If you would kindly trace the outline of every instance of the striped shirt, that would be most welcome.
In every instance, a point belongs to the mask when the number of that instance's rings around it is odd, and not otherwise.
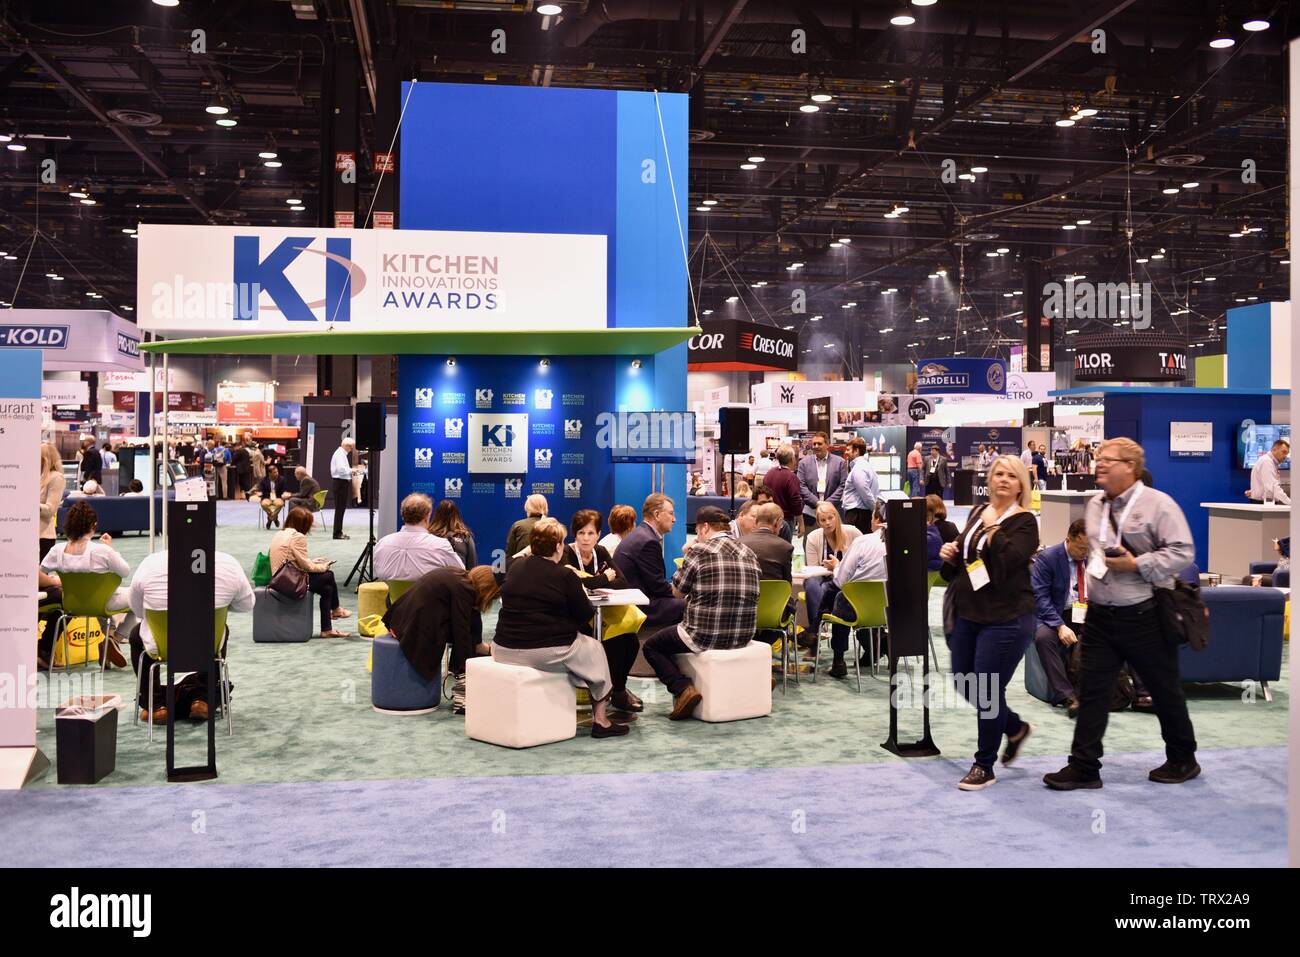
[[[728,534],[721,533],[693,545],[673,579],[673,586],[688,599],[683,620],[679,627],[680,638],[694,651],[741,648],[754,638],[756,630],[760,573],[758,561],[750,550]]]

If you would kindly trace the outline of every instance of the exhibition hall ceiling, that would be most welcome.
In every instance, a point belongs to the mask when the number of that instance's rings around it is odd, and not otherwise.
[[[134,307],[136,242],[128,231],[141,222],[325,226],[323,121],[335,107],[330,80],[338,51],[351,48],[359,59],[358,226],[375,192],[374,154],[389,149],[370,95],[381,65],[424,81],[651,90],[691,94],[687,243],[700,310],[798,329],[803,363],[823,371],[859,373],[864,366],[937,354],[1002,355],[1023,337],[1027,262],[1041,262],[1040,282],[1080,291],[1080,308],[1055,324],[1058,349],[1068,349],[1074,333],[1130,328],[1134,318],[1083,305],[1087,284],[1135,283],[1139,321],[1149,305],[1152,330],[1187,335],[1193,354],[1221,351],[1226,307],[1287,298],[1285,42],[1289,4],[1272,0],[935,0],[559,0],[560,15],[543,15],[536,3],[483,0],[181,0],[171,7],[147,0],[11,0],[0,5],[0,154],[0,299],[21,306]]]

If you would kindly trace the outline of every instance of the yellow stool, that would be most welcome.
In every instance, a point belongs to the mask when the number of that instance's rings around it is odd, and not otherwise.
[[[377,581],[360,584],[358,591],[358,606],[357,615],[358,619],[371,615],[383,615],[387,609],[388,586],[385,582]]]

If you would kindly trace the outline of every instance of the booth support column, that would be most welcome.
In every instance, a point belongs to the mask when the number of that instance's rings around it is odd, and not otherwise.
[[[155,355],[151,350],[148,355],[148,388],[147,433],[149,470],[150,480],[149,484],[150,506],[148,510],[149,550],[151,555],[154,550],[156,530],[155,525],[155,511],[153,503],[153,496],[157,491],[157,468],[154,447],[154,426],[153,391],[156,383],[155,372]]]
[[[164,543],[166,546],[168,534],[168,510],[165,506],[167,499],[166,493],[169,475],[168,436],[169,386],[169,353],[163,353],[162,431],[161,453],[163,468],[162,486],[161,490],[164,507],[162,511],[162,531]],[[151,439],[151,448],[153,443]]]

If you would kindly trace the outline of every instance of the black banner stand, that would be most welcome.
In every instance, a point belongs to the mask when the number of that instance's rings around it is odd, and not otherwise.
[[[927,757],[941,754],[931,737],[928,689],[930,675],[925,498],[891,499],[886,506],[888,547],[887,558],[887,614],[889,623],[890,703],[888,739],[880,745],[886,750],[901,757]],[[923,719],[923,735],[919,741],[907,744],[898,743],[898,715],[896,679],[899,657],[922,657]]]
[[[168,634],[166,704],[167,710],[166,775],[168,782],[190,782],[217,778],[215,738],[219,675],[214,654],[215,612],[215,502],[169,501],[168,506]],[[207,673],[207,764],[179,768],[175,766],[175,740],[176,692],[174,674],[183,672]]]

